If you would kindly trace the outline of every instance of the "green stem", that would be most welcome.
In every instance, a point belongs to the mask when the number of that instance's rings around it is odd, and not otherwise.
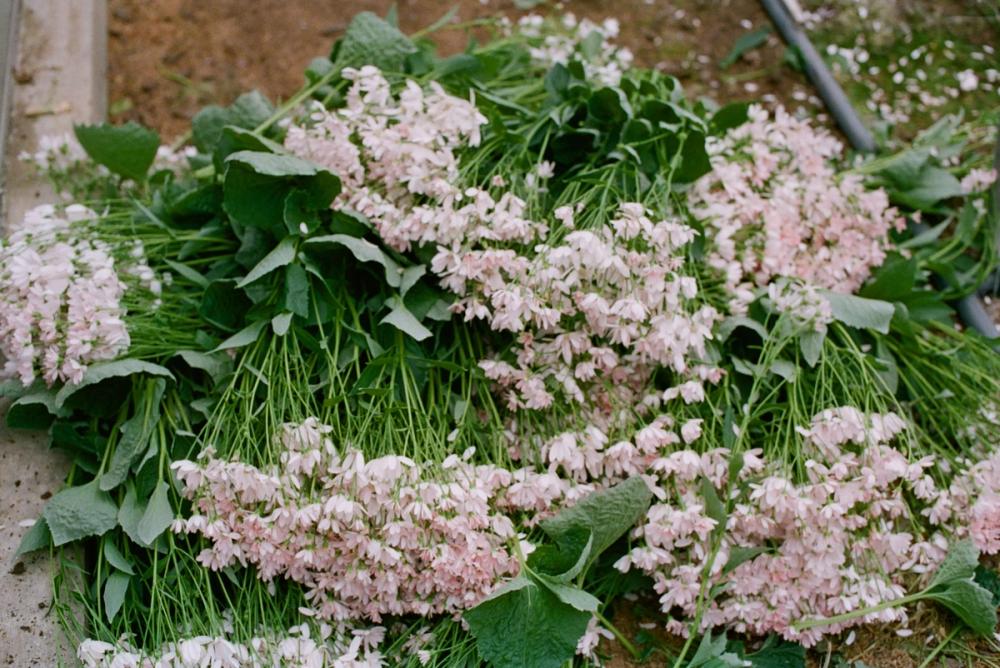
[[[839,623],[884,610],[909,604],[925,597],[926,590],[900,598],[883,602],[876,605],[831,617],[807,619],[792,624],[792,628],[798,631]]]
[[[595,616],[601,624],[611,632],[619,643],[637,660],[641,658],[641,654],[632,642],[627,639],[613,624],[598,611],[595,611]]]

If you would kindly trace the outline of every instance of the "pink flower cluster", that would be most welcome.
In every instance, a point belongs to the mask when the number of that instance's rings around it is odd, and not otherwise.
[[[617,19],[609,18],[598,24],[586,18],[579,20],[571,13],[566,13],[557,21],[547,21],[540,15],[532,14],[519,18],[516,32],[530,41],[529,52],[534,63],[546,69],[558,64],[565,65],[576,59],[583,65],[587,79],[603,86],[617,86],[625,72],[631,68],[634,58],[630,50],[615,44],[614,40],[619,34],[620,26]]]
[[[865,415],[849,407],[822,412],[803,433],[818,452],[804,463],[807,479],[799,484],[777,466],[761,460],[759,450],[745,451],[737,481],[728,479],[732,454],[724,449],[706,452],[678,451],[653,464],[662,494],[634,535],[640,543],[615,565],[621,570],[638,568],[653,577],[662,610],[670,616],[667,626],[672,632],[687,633],[686,622],[694,617],[699,603],[706,604],[701,630],[719,626],[760,635],[776,633],[809,646],[821,637],[862,623],[906,621],[906,610],[894,608],[802,632],[792,626],[799,620],[839,615],[903,597],[907,580],[933,569],[943,559],[948,542],[943,533],[922,534],[906,498],[921,487],[934,461],[930,457],[913,462],[887,444],[905,425],[895,414]],[[729,499],[733,506],[723,527],[709,514],[702,481],[708,481],[721,499]],[[700,601],[706,569],[709,587],[727,583],[714,599]],[[722,531],[714,551],[713,532]]]
[[[315,106],[301,122],[288,127],[284,145],[290,152],[328,168],[340,176],[344,189],[333,206],[350,208],[368,217],[386,243],[398,250],[408,250],[413,244],[444,243],[469,236],[471,227],[487,237],[524,236],[521,227],[529,224],[519,217],[524,203],[509,195],[495,202],[487,193],[475,189],[465,190],[455,185],[458,180],[458,149],[480,144],[480,126],[487,121],[471,102],[447,94],[436,82],[430,82],[427,92],[413,80],[408,80],[396,96],[377,67],[366,66],[359,69],[345,68],[342,76],[354,82],[346,94],[346,107],[330,111]]]
[[[828,325],[834,321],[832,309],[829,303],[814,286],[792,279],[781,277],[767,285],[767,293],[771,306],[776,313],[787,316],[792,329],[798,331],[804,330],[825,333]]]
[[[96,218],[97,214],[83,206],[73,205],[60,209],[44,204],[28,212],[21,227],[0,247],[0,351],[6,360],[2,373],[8,377],[16,377],[27,386],[39,375],[50,386],[60,381],[79,382],[88,365],[96,361],[113,359],[126,350],[130,343],[122,300],[126,287],[116,270],[112,250],[100,240],[70,233],[72,223]]]
[[[77,657],[85,668],[235,668],[271,668],[275,666],[306,668],[377,668],[388,665],[380,649],[385,639],[386,630],[382,627],[352,629],[320,623],[314,633],[308,624],[300,624],[281,635],[270,633],[255,637],[245,644],[231,640],[225,636],[196,636],[167,643],[156,652],[144,652],[124,638],[115,643],[89,639],[82,642],[77,649]]]
[[[503,511],[544,511],[566,493],[567,485],[552,475],[522,471],[513,473],[491,466],[476,466],[453,454],[435,472],[402,456],[387,456],[367,461],[359,450],[338,451],[327,436],[330,430],[312,417],[299,425],[286,425],[279,436],[282,449],[279,466],[267,472],[235,461],[222,461],[205,452],[199,462],[181,461],[172,464],[186,496],[194,501],[194,516],[176,522],[174,530],[202,534],[213,543],[197,557],[202,564],[216,570],[235,563],[254,566],[266,582],[279,575],[303,584],[316,614],[323,619],[380,621],[384,615],[457,613],[477,603],[502,579],[517,573],[519,565],[506,546],[518,538],[512,520]]]
[[[776,277],[797,278],[821,288],[848,293],[856,291],[885,257],[890,229],[900,229],[904,222],[890,206],[884,190],[867,190],[860,175],[835,173],[834,162],[842,153],[842,144],[831,135],[778,109],[773,119],[761,107],[750,107],[750,120],[708,143],[713,173],[695,183],[690,196],[691,213],[705,220],[708,264],[724,276],[734,312],[741,312],[753,298],[752,286],[765,286]]]
[[[691,360],[702,357],[718,315],[712,307],[693,303],[699,289],[694,278],[683,274],[684,248],[695,237],[693,229],[671,220],[653,221],[651,213],[638,203],[622,203],[616,218],[593,230],[573,230],[573,210],[564,206],[554,213],[564,227],[571,229],[558,243],[546,244],[540,239],[530,252],[479,247],[475,244],[442,246],[431,264],[443,285],[461,297],[453,308],[468,320],[485,319],[493,330],[515,332],[514,363],[494,359],[480,363],[487,375],[503,389],[510,409],[544,409],[559,397],[575,402],[596,405],[609,403],[605,393],[614,389],[644,390],[654,368],[662,366],[687,374]]]
[[[947,488],[941,490],[930,476],[924,477],[915,491],[916,496],[929,505],[922,511],[932,524],[947,526],[953,525],[957,536],[969,536],[982,553],[993,555],[1000,553],[1000,452],[995,452],[988,457],[978,460],[965,460],[959,463],[965,467],[956,472]]]

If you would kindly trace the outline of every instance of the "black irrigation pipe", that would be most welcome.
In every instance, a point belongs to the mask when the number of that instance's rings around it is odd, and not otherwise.
[[[798,51],[806,73],[830,112],[854,149],[863,153],[874,153],[877,147],[873,136],[863,123],[842,89],[811,42],[808,36],[798,23],[786,0],[761,0],[762,5],[786,43]],[[990,339],[1000,338],[1000,332],[986,311],[983,303],[978,294],[973,293],[957,300],[954,305],[964,324]],[[1000,181],[994,184],[993,205],[996,210],[1000,206]],[[998,142],[994,163],[1000,168],[1000,140]]]

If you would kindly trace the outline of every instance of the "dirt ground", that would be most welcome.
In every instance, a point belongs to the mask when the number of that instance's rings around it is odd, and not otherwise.
[[[368,9],[384,16],[393,0],[218,0],[110,0],[109,98],[112,121],[135,120],[159,130],[167,141],[186,132],[191,115],[207,103],[227,103],[246,90],[257,88],[275,100],[288,96],[301,86],[303,69],[314,56],[327,54],[354,14]],[[768,22],[766,16],[756,0],[587,0],[572,0],[565,9],[597,20],[616,15],[621,21],[620,42],[633,50],[640,65],[655,67],[678,77],[692,96],[707,95],[719,101],[756,98],[771,92],[789,106],[798,106],[809,90],[805,81],[781,62],[784,47],[773,33],[765,47],[753,50],[725,72],[718,67],[739,36]],[[431,24],[456,5],[458,22],[501,13],[518,16],[513,0],[397,0],[401,29],[411,32]],[[443,53],[459,51],[466,45],[467,35],[457,30],[444,30],[435,35]]]

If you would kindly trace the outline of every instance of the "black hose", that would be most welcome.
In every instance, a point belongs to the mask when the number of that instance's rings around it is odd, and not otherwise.
[[[783,0],[761,0],[763,7],[788,45],[798,50],[806,73],[830,112],[854,149],[863,153],[873,153],[876,149],[874,138],[865,126],[843,90],[830,71],[805,32],[800,26]],[[962,321],[969,327],[990,339],[1000,338],[1000,332],[987,312],[981,299],[974,293],[958,299],[954,305]],[[994,186],[994,207],[1000,206],[1000,180]],[[1000,142],[998,144],[994,162],[1000,167]]]
[[[802,60],[802,64],[808,77],[852,146],[859,152],[870,153],[876,151],[876,143],[871,133],[861,121],[843,90],[829,70],[807,35],[802,29],[782,0],[762,0],[763,6],[786,43],[797,50]]]

